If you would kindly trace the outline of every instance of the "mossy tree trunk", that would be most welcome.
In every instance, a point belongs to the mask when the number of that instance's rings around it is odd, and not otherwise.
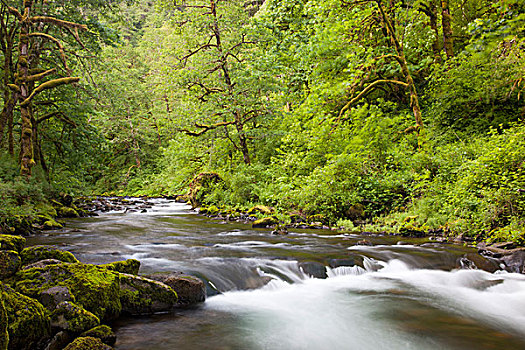
[[[443,37],[444,47],[447,58],[451,58],[454,57],[453,37],[452,24],[452,17],[450,11],[449,4],[449,0],[441,0],[442,20]]]
[[[15,102],[20,106],[21,120],[20,153],[20,174],[27,177],[31,176],[32,168],[35,164],[35,134],[36,122],[32,113],[32,100],[42,92],[63,85],[78,82],[79,78],[73,77],[58,78],[42,82],[35,88],[35,82],[40,81],[55,73],[57,69],[52,69],[45,71],[37,69],[39,56],[45,41],[53,43],[68,73],[69,71],[66,63],[65,52],[59,40],[46,33],[39,32],[46,24],[66,29],[78,39],[77,31],[88,29],[85,25],[64,21],[50,16],[34,16],[32,13],[34,2],[30,0],[23,0],[22,12],[12,7],[8,7],[9,12],[15,17],[19,27],[18,64],[16,75],[15,84],[10,85],[11,89],[17,92]],[[31,74],[30,63],[35,69],[36,74]],[[41,41],[35,42],[32,48],[31,40],[37,38]],[[33,57],[29,54],[33,48]],[[32,28],[37,24],[36,31]]]

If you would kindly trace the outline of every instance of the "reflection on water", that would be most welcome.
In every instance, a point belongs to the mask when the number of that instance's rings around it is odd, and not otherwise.
[[[266,230],[255,230],[244,224],[224,223],[195,215],[186,205],[156,199],[155,206],[146,213],[107,213],[99,217],[71,220],[66,229],[30,239],[30,244],[56,244],[73,252],[82,262],[103,263],[134,257],[142,261],[141,274],[180,271],[193,274],[205,281],[210,297],[200,308],[147,318],[119,320],[116,325],[118,340],[116,349],[439,349],[525,349],[525,276],[499,272],[492,274],[477,270],[459,270],[461,257],[473,251],[459,246],[420,245],[426,240],[400,242],[394,237],[365,237],[373,246],[355,246],[364,237],[327,231],[292,231],[288,236],[273,236]]]

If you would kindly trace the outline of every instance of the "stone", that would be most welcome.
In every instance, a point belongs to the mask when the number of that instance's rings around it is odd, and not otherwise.
[[[178,299],[177,306],[191,306],[205,301],[206,297],[206,289],[204,283],[198,278],[191,276],[169,274],[171,275],[162,275],[152,276],[152,279],[159,281],[172,288],[177,293]]]
[[[178,299],[177,295],[173,289],[163,283],[146,278],[128,274],[120,274],[120,300],[122,307],[122,312],[131,315],[147,315],[162,312],[167,312],[172,310],[177,303]]]
[[[63,302],[68,301],[74,302],[75,300],[74,296],[70,292],[68,288],[64,286],[55,286],[43,291],[42,291],[39,297],[39,301],[49,310],[54,310],[59,304]]]
[[[111,320],[117,317],[121,311],[119,282],[120,274],[100,266],[87,264],[75,263],[50,265],[41,268],[35,268],[24,270],[20,270],[16,275],[15,287],[19,292],[37,299],[42,298],[42,293],[56,286],[64,286],[68,288],[70,294],[74,297],[75,303],[95,315],[102,320]]]
[[[58,216],[64,218],[76,218],[80,216],[76,210],[70,207],[62,206],[57,209]]]
[[[140,267],[140,261],[139,261],[135,259],[130,259],[123,261],[119,261],[107,264],[101,265],[109,270],[125,273],[129,274],[138,275],[138,274]]]
[[[517,250],[512,253],[504,256],[499,259],[506,265],[506,270],[510,272],[519,273],[525,273],[525,251],[523,250]]]
[[[23,265],[31,264],[41,260],[52,259],[59,260],[63,262],[74,263],[80,262],[75,258],[73,254],[67,251],[63,251],[58,249],[51,246],[33,246],[23,249],[20,255],[21,256]]]
[[[300,262],[299,265],[300,269],[305,273],[315,278],[321,279],[325,279],[328,277],[327,273],[326,268],[324,265],[318,262]]]
[[[0,285],[0,290],[8,317],[9,349],[24,350],[32,350],[40,348],[42,344],[45,344],[50,337],[50,325],[49,318],[47,317],[45,308],[36,300],[21,294],[4,285]]]
[[[16,252],[20,253],[24,248],[26,243],[26,239],[20,236],[8,235],[6,235],[0,234],[0,250],[16,251]]]
[[[99,318],[92,313],[77,305],[69,301],[65,301],[60,303],[50,315],[52,328],[75,333],[80,333],[95,327],[100,324]]]
[[[261,219],[260,219],[253,222],[252,227],[253,228],[265,228],[269,226],[275,225],[279,223],[278,219],[274,217],[266,217]]]
[[[82,337],[91,337],[99,339],[104,343],[110,346],[112,346],[116,343],[116,339],[117,339],[115,334],[109,326],[105,325],[100,325],[96,327],[89,330],[85,332],[80,335]]]
[[[74,341],[64,348],[64,350],[112,350],[113,348],[106,344],[105,344],[99,339],[91,337],[78,337]]]
[[[44,259],[46,260],[41,260],[36,262],[22,267],[23,270],[25,270],[33,268],[43,268],[49,265],[64,264],[62,261],[54,259]]]
[[[0,279],[4,279],[13,276],[18,271],[21,266],[21,260],[19,255],[16,251],[0,250]]]
[[[45,350],[61,350],[67,346],[73,339],[69,332],[61,331],[57,332],[46,347]]]
[[[53,219],[51,219],[44,221],[44,223],[42,225],[42,229],[45,230],[52,230],[59,229],[63,228],[63,225]]]
[[[249,215],[259,213],[266,215],[268,215],[272,214],[273,210],[270,208],[266,206],[262,205],[256,205],[248,210],[247,213]]]
[[[473,263],[477,268],[488,272],[493,273],[496,271],[500,270],[499,264],[497,260],[496,259],[486,258],[476,253],[468,253],[464,255],[464,257]]]

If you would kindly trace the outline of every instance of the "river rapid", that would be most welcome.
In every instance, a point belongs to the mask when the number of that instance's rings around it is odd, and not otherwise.
[[[208,300],[199,307],[151,317],[121,319],[113,325],[118,337],[115,349],[208,349],[212,350],[249,349],[289,350],[302,349],[525,349],[525,275],[501,272],[490,273],[475,269],[463,258],[475,254],[474,250],[460,246],[434,243],[424,239],[405,241],[395,237],[372,237],[318,230],[291,230],[287,236],[270,235],[270,230],[252,229],[249,225],[223,222],[197,215],[186,205],[158,199],[147,212],[108,212],[96,217],[69,220],[65,229],[30,238],[28,244],[53,244],[72,252],[84,263],[104,263],[130,258],[141,260],[141,274],[167,273],[180,271],[200,277],[207,286]],[[364,239],[373,245],[356,245]]]

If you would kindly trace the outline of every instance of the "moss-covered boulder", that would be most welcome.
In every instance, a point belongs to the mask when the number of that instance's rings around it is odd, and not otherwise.
[[[0,291],[3,295],[4,303],[8,317],[9,349],[18,350],[32,350],[40,348],[50,337],[50,325],[49,318],[47,317],[45,308],[36,300],[28,297],[17,292],[6,286],[0,286]]]
[[[116,336],[115,334],[109,326],[105,325],[100,325],[85,332],[80,335],[82,337],[91,337],[99,339],[104,343],[110,346],[113,346],[116,342]]]
[[[109,270],[130,274],[137,275],[139,271],[140,267],[140,261],[139,261],[135,259],[130,259],[123,261],[119,261],[107,264],[101,265]]]
[[[4,304],[3,290],[4,289],[0,287],[0,350],[7,350],[9,341],[8,326],[8,318],[7,311]]]
[[[57,208],[58,217],[67,218],[76,218],[80,216],[78,212],[73,208],[64,206],[62,206]]]
[[[15,235],[21,235],[25,236],[34,233],[35,230],[33,226],[33,218],[29,216],[18,215],[16,216],[12,216],[5,219],[2,225],[5,233]]]
[[[65,263],[61,261],[56,259],[44,259],[46,260],[41,260],[31,264],[23,266],[22,269],[27,270],[27,269],[36,268],[43,268],[49,265],[63,264]]]
[[[55,248],[51,246],[34,246],[23,249],[21,253],[22,264],[25,265],[31,264],[41,260],[52,259],[59,260],[63,262],[73,263],[77,263],[79,262],[72,253]]]
[[[217,173],[211,172],[203,172],[194,177],[189,186],[189,192],[187,196],[193,208],[201,207],[204,199],[216,189],[220,188],[224,185],[224,181]]]
[[[19,253],[24,249],[26,243],[26,239],[20,236],[6,235],[0,234],[0,250],[10,250],[15,251]]]
[[[275,225],[279,223],[278,219],[275,217],[266,217],[261,219],[260,219],[253,222],[252,227],[255,228],[265,228],[270,226]]]
[[[63,228],[63,225],[55,220],[51,218],[42,223],[42,229],[45,230],[54,230]]]
[[[99,339],[92,337],[78,337],[74,341],[64,348],[64,350],[112,350],[113,348],[106,344],[105,344]]]
[[[19,255],[16,251],[0,250],[0,279],[4,279],[9,277],[15,274],[19,269],[21,265],[21,260]]]
[[[50,265],[43,268],[36,268],[19,271],[15,276],[15,287],[19,292],[37,299],[42,298],[42,292],[46,291],[55,286],[65,286],[74,297],[76,304],[93,313],[102,320],[108,320],[116,318],[119,314],[121,310],[119,280],[119,272],[111,271],[101,266],[77,263]]]
[[[161,282],[172,288],[177,293],[178,299],[178,306],[192,306],[205,301],[206,297],[206,289],[204,283],[198,278],[191,276],[171,274],[169,275],[154,275],[150,278]]]
[[[94,314],[75,304],[69,301],[64,301],[58,305],[54,311],[50,314],[52,328],[56,330],[62,330],[72,332],[77,334],[93,328],[100,324],[100,320]]]
[[[75,298],[73,294],[69,290],[66,286],[54,286],[42,291],[39,296],[39,300],[42,304],[45,307],[49,310],[55,310],[57,306],[63,302],[69,301],[71,302],[75,302]]]
[[[127,274],[120,274],[120,299],[122,306],[122,312],[132,315],[145,315],[169,311],[176,305],[178,298],[176,293],[168,286],[160,282],[138,276]]]
[[[272,214],[273,210],[269,207],[262,205],[256,205],[248,210],[247,213],[249,215],[259,213],[266,215],[268,215]]]

